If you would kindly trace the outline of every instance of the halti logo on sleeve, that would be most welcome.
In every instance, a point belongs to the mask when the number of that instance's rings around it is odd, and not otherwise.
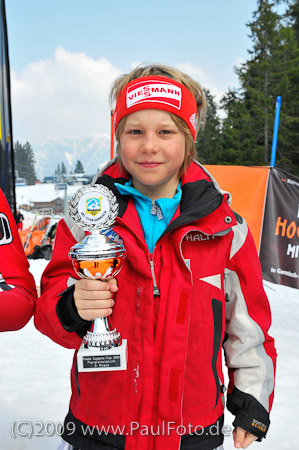
[[[181,109],[181,105],[182,95],[181,88],[171,83],[163,82],[155,80],[147,80],[131,86],[127,89],[126,101],[127,109],[137,104],[145,102],[155,102],[167,104],[179,110]]]

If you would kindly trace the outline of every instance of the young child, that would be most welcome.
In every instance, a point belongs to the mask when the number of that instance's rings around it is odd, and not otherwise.
[[[0,312],[0,331],[11,331],[20,329],[27,324],[33,314],[36,294],[36,290],[33,277],[28,269],[29,265],[20,240],[14,218],[4,195],[0,189]]]
[[[275,353],[274,340],[266,334],[271,322],[269,305],[263,289],[259,262],[252,237],[244,220],[229,208],[229,195],[221,191],[216,182],[196,160],[195,140],[198,127],[205,119],[205,99],[201,87],[187,75],[171,68],[159,65],[141,66],[116,80],[112,88],[111,99],[116,102],[115,123],[118,155],[93,181],[105,185],[118,197],[119,211],[113,231],[117,238],[122,240],[127,252],[122,269],[115,279],[104,281],[88,279],[78,280],[68,256],[69,248],[85,235],[69,217],[62,219],[58,227],[53,257],[45,271],[42,281],[43,296],[38,301],[35,319],[36,328],[61,345],[77,350],[93,319],[112,314],[113,325],[128,342],[128,369],[124,371],[100,372],[78,372],[75,354],[71,375],[72,393],[69,412],[66,418],[62,448],[93,449],[159,450],[196,449],[211,450],[221,446],[223,441],[224,380],[222,370],[222,349],[223,345],[230,381],[227,393],[228,408],[235,416],[234,442],[236,448],[244,448],[265,436],[269,425],[269,413],[273,398]]]

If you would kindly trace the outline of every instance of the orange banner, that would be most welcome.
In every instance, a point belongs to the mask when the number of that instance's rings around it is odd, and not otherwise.
[[[207,169],[215,178],[221,189],[230,192],[232,196],[231,206],[234,211],[242,216],[247,222],[253,236],[257,250],[259,252],[260,244],[265,200],[268,176],[269,176],[269,167],[226,166],[220,165],[204,165]]]

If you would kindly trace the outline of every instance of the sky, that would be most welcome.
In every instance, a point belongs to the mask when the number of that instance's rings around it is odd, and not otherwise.
[[[139,63],[157,62],[175,67],[189,74],[213,94],[218,102],[228,88],[239,87],[238,79],[233,68],[248,58],[248,50],[253,46],[249,36],[250,31],[246,24],[251,20],[257,4],[257,0],[146,0],[113,0],[53,0],[49,1],[33,0],[6,0],[6,14],[8,33],[11,80],[13,128],[14,141],[37,143],[49,137],[80,139],[97,133],[110,133],[109,89],[114,79],[122,73],[127,73]]]

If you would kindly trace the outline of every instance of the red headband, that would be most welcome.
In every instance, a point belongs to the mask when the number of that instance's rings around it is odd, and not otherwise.
[[[167,111],[181,117],[186,123],[189,128],[195,141],[196,138],[196,123],[197,105],[194,97],[188,89],[182,84],[170,78],[159,76],[146,76],[134,80],[128,83],[124,89],[120,93],[117,99],[115,111],[115,132],[119,123],[122,118],[134,112],[145,109],[159,109]]]

